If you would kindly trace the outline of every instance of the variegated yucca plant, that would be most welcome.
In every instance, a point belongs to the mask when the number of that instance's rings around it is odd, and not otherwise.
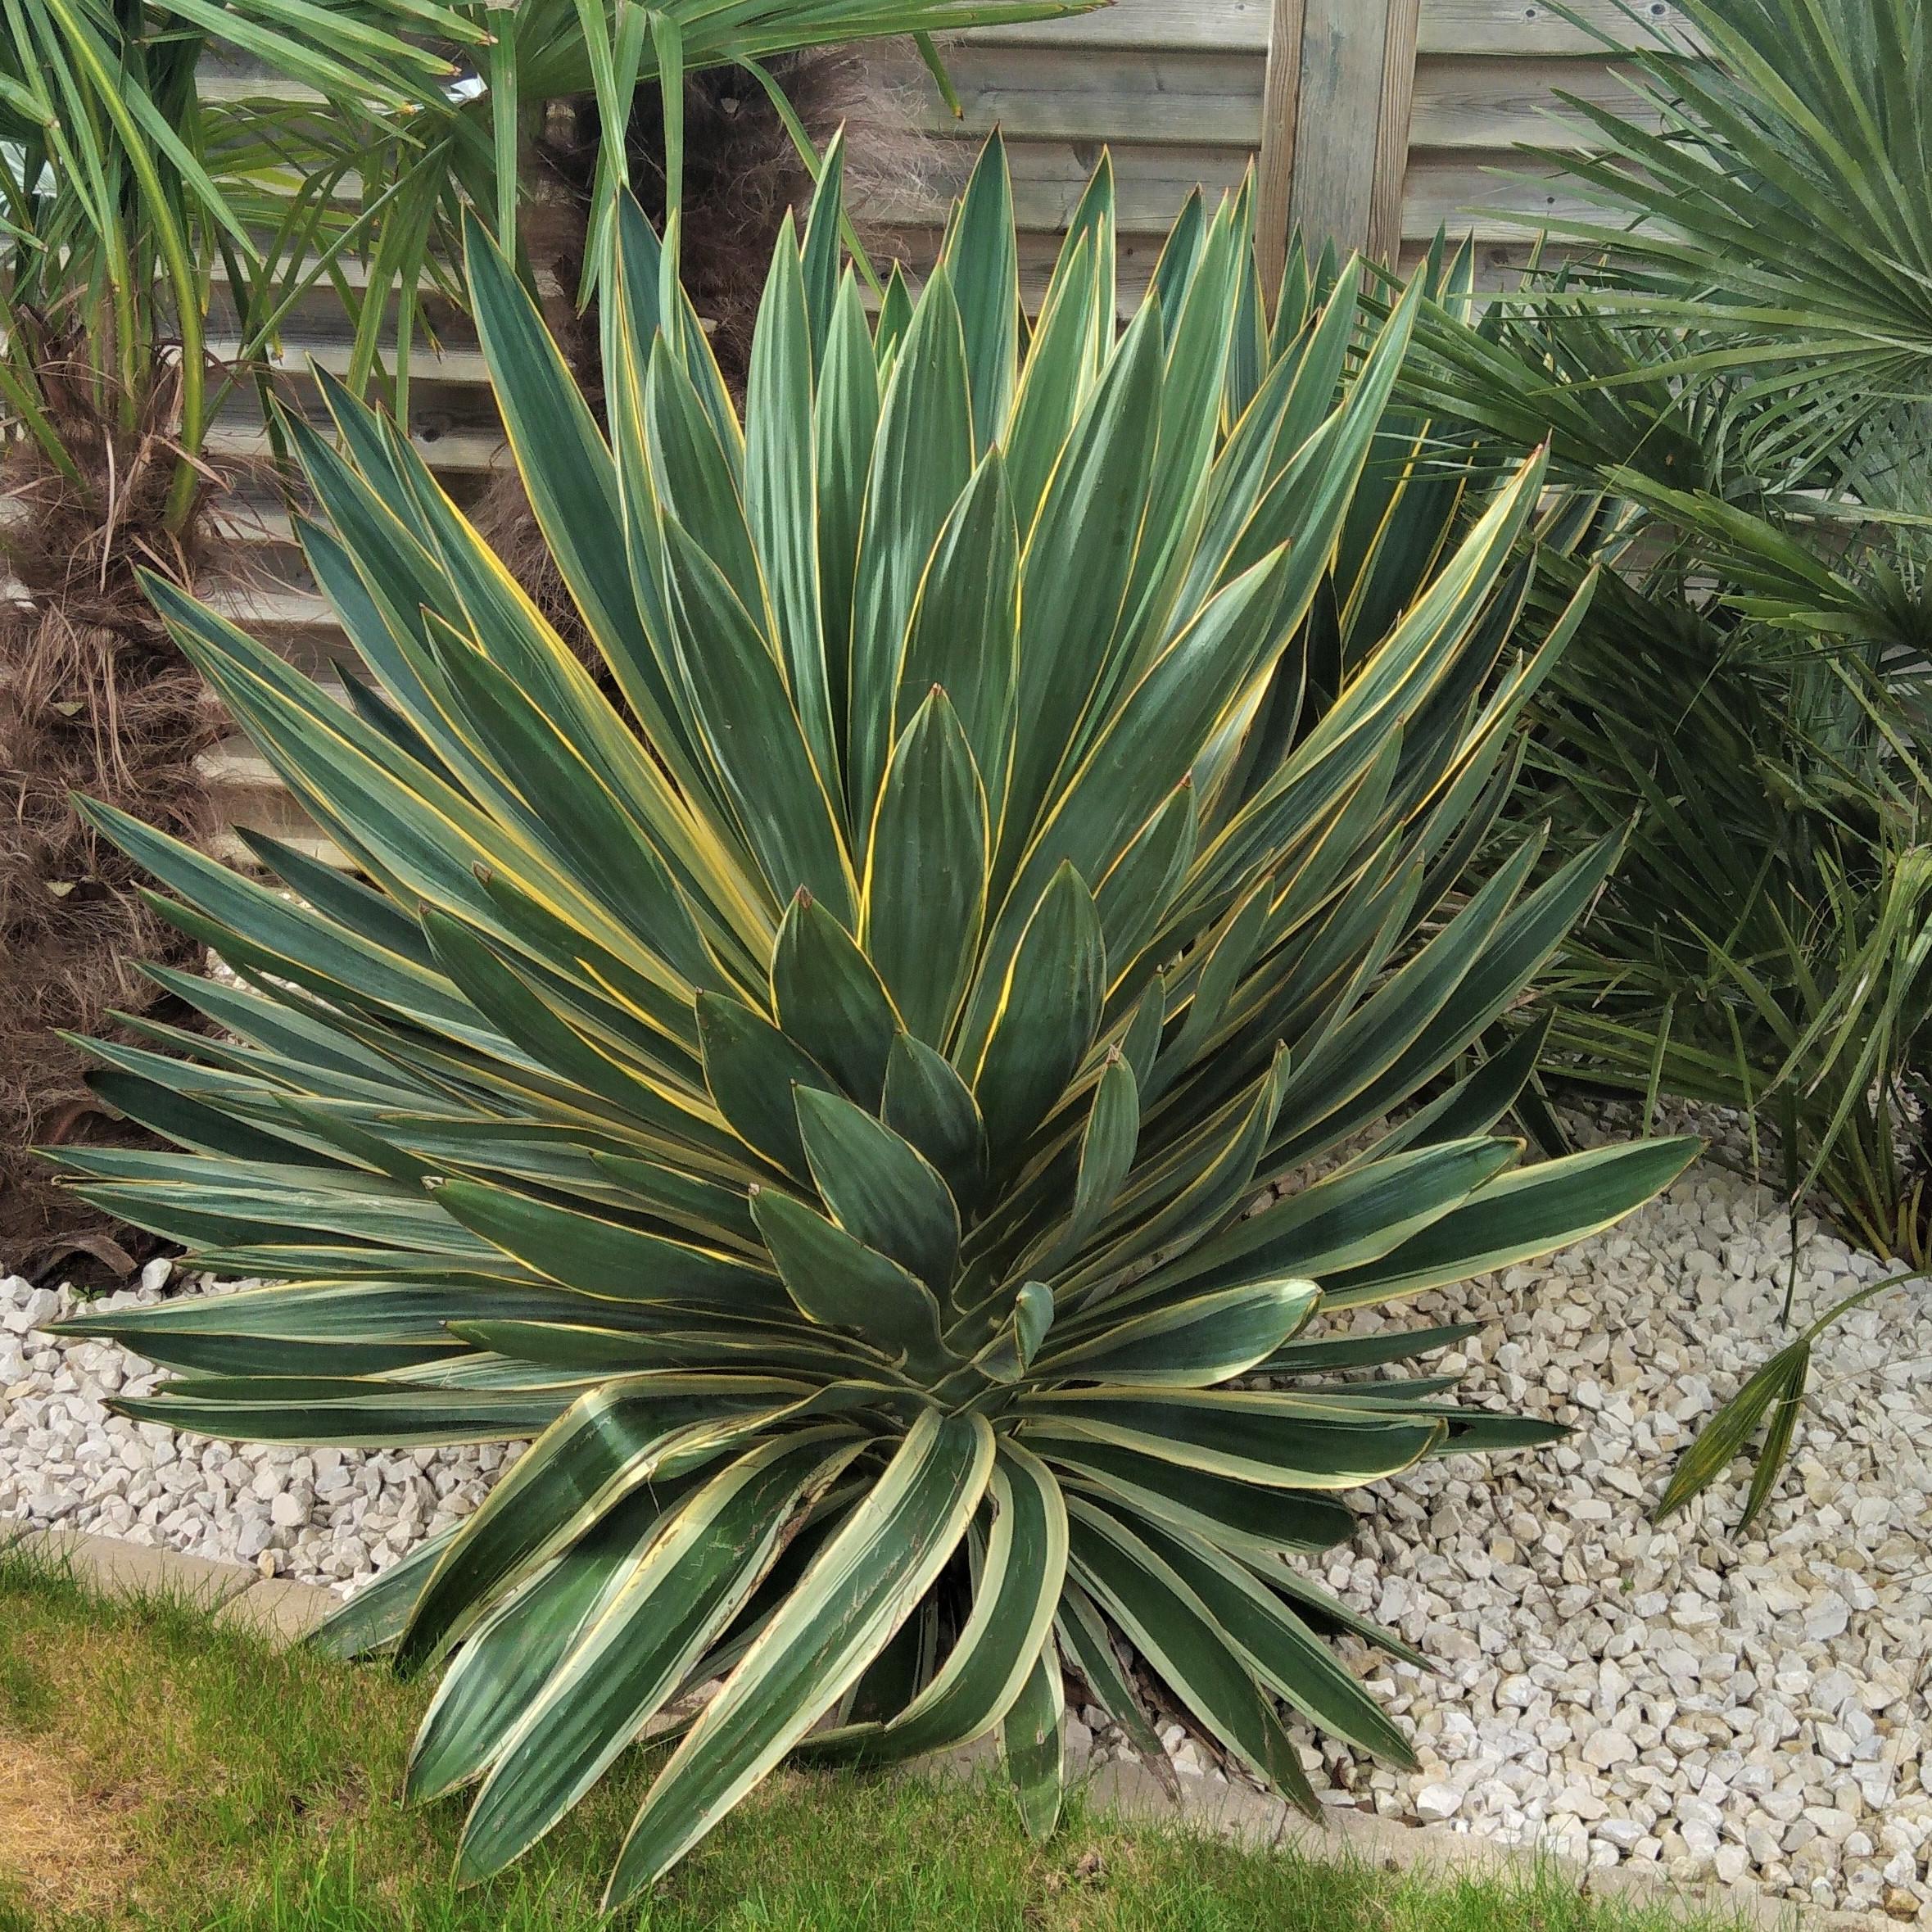
[[[1604,876],[1605,850],[1527,889],[1534,840],[1473,891],[1457,884],[1512,781],[1518,713],[1577,616],[1517,645],[1539,469],[1463,486],[1409,475],[1423,430],[1387,410],[1418,296],[1372,322],[1350,273],[1324,289],[1297,271],[1265,326],[1246,196],[1184,213],[1133,319],[1119,328],[1110,175],[1095,178],[1030,330],[1023,318],[1005,156],[989,147],[916,299],[896,279],[873,321],[839,256],[836,155],[806,227],[777,244],[741,422],[656,238],[631,207],[610,226],[602,427],[509,267],[473,233],[473,303],[516,462],[599,658],[589,669],[552,631],[390,423],[333,391],[340,445],[292,425],[319,509],[307,554],[372,674],[346,707],[179,591],[153,591],[186,649],[356,873],[255,839],[282,890],[102,814],[240,982],[168,980],[218,1030],[99,1047],[106,1095],[185,1151],[66,1153],[93,1198],[268,1287],[80,1320],[181,1373],[124,1413],[195,1432],[279,1442],[409,1446],[535,1438],[479,1510],[367,1587],[324,1640],[445,1674],[414,1749],[414,1795],[476,1786],[459,1870],[488,1875],[545,1834],[653,1722],[682,1733],[645,1799],[610,1880],[613,1902],[657,1879],[787,1754],[876,1766],[998,1733],[1030,1827],[1056,1817],[1066,1674],[1152,1751],[1148,1685],[1253,1775],[1313,1809],[1292,1721],[1402,1760],[1403,1736],[1323,1641],[1345,1630],[1407,1653],[1311,1583],[1298,1560],[1350,1535],[1343,1493],[1437,1455],[1541,1442],[1547,1426],[1454,1405],[1441,1378],[1386,1374],[1467,1331],[1351,1332],[1349,1312],[1538,1255],[1617,1219],[1681,1170],[1686,1142],[1618,1147],[1536,1165],[1498,1133],[1531,1061],[1475,1052]]]

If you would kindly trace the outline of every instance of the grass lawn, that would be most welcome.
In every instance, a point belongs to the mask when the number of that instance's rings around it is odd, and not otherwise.
[[[395,1802],[409,1739],[427,1692],[382,1672],[272,1650],[178,1604],[102,1598],[16,1554],[0,1554],[0,1932],[566,1932],[596,1925],[596,1894],[649,1767],[628,1764],[523,1862],[488,1886],[458,1893],[447,1876],[464,1809],[459,1800],[406,1812]],[[702,1844],[653,1903],[617,1923],[655,1932],[1663,1932],[1665,1916],[1585,1901],[1554,1875],[1526,1883],[1429,1881],[1292,1855],[1246,1852],[1210,1839],[1117,1824],[1074,1803],[1067,1826],[1048,1847],[1032,1846],[998,1785],[816,1774],[778,1774]]]

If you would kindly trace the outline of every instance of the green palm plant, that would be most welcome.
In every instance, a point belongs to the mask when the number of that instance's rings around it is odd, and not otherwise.
[[[209,456],[211,426],[238,385],[267,387],[266,352],[284,314],[367,230],[361,215],[333,201],[328,188],[355,164],[342,133],[371,110],[398,115],[437,101],[453,67],[418,35],[459,48],[473,29],[428,0],[0,0],[0,1237],[19,1258],[57,1259],[79,1230],[29,1158],[31,1141],[74,1131],[87,1109],[79,1061],[53,1038],[54,1027],[92,1030],[112,1004],[137,998],[137,956],[170,937],[142,916],[126,867],[75,817],[69,790],[100,790],[192,836],[204,829],[204,798],[195,762],[219,728],[134,580],[140,567],[189,581],[206,559],[210,510],[233,478]],[[268,79],[233,99],[207,84],[210,58],[241,49],[279,84],[301,83],[306,100],[275,99]],[[219,291],[233,310],[225,328],[215,321]]]
[[[1618,567],[1567,658],[1541,692],[1520,817],[1552,821],[1551,862],[1624,825],[1632,828],[1617,876],[1549,974],[1548,1070],[1592,1085],[1724,1106],[1745,1116],[1753,1173],[1768,1138],[1794,1223],[1815,1188],[1844,1234],[1923,1272],[1932,1256],[1931,1034],[1932,885],[1925,744],[1932,506],[1932,210],[1925,156],[1932,148],[1932,17],[1917,0],[1681,0],[1697,57],[1654,46],[1638,58],[1635,112],[1568,102],[1591,125],[1595,153],[1537,152],[1601,211],[1550,237],[1590,254],[1541,270],[1478,316],[1455,301],[1426,310],[1402,392],[1432,418],[1450,466],[1548,439],[1563,495],[1545,532],[1571,559]],[[1774,1357],[1686,1452],[1659,1505],[1672,1510],[1709,1482],[1771,1418],[1744,1517],[1762,1507],[1789,1450],[1809,1361],[1808,1333]]]
[[[1541,152],[1601,215],[1557,224],[1554,238],[1605,253],[1611,265],[1591,291],[1604,314],[1644,334],[1660,327],[1678,337],[1668,354],[1648,355],[1630,379],[1735,384],[1729,432],[1742,459],[1762,476],[1832,460],[1853,429],[1884,424],[1902,405],[1923,398],[1932,368],[1932,199],[1924,142],[1925,102],[1932,94],[1932,25],[1920,0],[1677,0],[1690,34],[1682,47],[1663,44],[1626,0],[1617,1],[1636,30],[1636,100],[1630,111],[1566,97],[1566,107],[1589,124],[1595,152]]]
[[[389,423],[332,388],[342,446],[291,426],[319,506],[308,552],[378,681],[347,709],[180,592],[155,586],[176,636],[363,877],[254,841],[291,894],[233,874],[117,814],[99,814],[240,983],[168,978],[221,1032],[102,1047],[103,1091],[183,1152],[65,1153],[92,1197],[272,1286],[76,1322],[181,1373],[124,1413],[192,1431],[286,1441],[408,1445],[536,1438],[478,1512],[366,1588],[321,1640],[446,1672],[414,1749],[414,1796],[477,1786],[459,1862],[468,1879],[500,1868],[549,1829],[654,1719],[682,1735],[640,1808],[609,1884],[613,1903],[656,1879],[788,1753],[876,1765],[998,1732],[1030,1827],[1057,1816],[1065,1673],[1157,1749],[1120,1638],[1177,1707],[1255,1775],[1314,1809],[1283,1711],[1401,1760],[1403,1736],[1323,1641],[1343,1631],[1407,1653],[1310,1581],[1294,1560],[1350,1533],[1342,1493],[1434,1455],[1545,1442],[1549,1425],[1450,1403],[1441,1378],[1389,1374],[1468,1330],[1348,1332],[1348,1313],[1537,1255],[1614,1221],[1681,1171],[1694,1142],[1637,1142],[1532,1165],[1499,1133],[1530,1059],[1469,1057],[1603,880],[1607,843],[1530,889],[1537,839],[1479,889],[1459,882],[1511,785],[1521,710],[1588,601],[1513,642],[1534,568],[1513,560],[1543,474],[1534,460],[1484,491],[1421,486],[1390,398],[1420,294],[1371,328],[1348,274],[1319,305],[1293,288],[1264,328],[1247,197],[1183,215],[1137,318],[1118,334],[1111,174],[1096,176],[1029,333],[1003,152],[988,147],[925,286],[871,320],[839,252],[836,174],[775,253],[741,423],[649,226],[620,203],[603,273],[607,443],[504,254],[473,228],[470,292],[514,452],[615,697],[554,636]],[[723,1680],[696,1716],[679,1694]]]
[[[513,9],[484,0],[461,4],[466,76],[421,109],[373,104],[355,141],[362,280],[338,279],[338,289],[357,324],[349,382],[359,391],[379,368],[388,330],[397,328],[392,378],[399,414],[405,408],[412,337],[424,327],[421,290],[435,283],[460,301],[464,224],[477,218],[514,256],[523,241],[525,165],[549,104],[575,97],[594,97],[601,129],[628,129],[640,88],[654,84],[662,97],[665,207],[673,216],[682,197],[685,79],[705,70],[735,66],[762,87],[815,177],[820,160],[769,63],[798,51],[912,36],[948,100],[954,99],[933,38],[993,24],[1052,18],[1088,11],[1105,0],[672,0],[649,8],[597,0],[521,0]],[[622,138],[601,142],[592,201],[594,225],[578,302],[587,305],[605,251],[602,225],[629,179],[630,151]],[[877,294],[884,292],[862,253],[857,264]],[[674,256],[678,247],[674,222],[666,237]]]
[[[0,48],[0,410],[11,432],[74,492],[102,498],[94,513],[106,523],[130,487],[125,464],[147,441],[165,485],[163,528],[179,537],[206,490],[201,453],[224,378],[207,345],[211,283],[228,274],[244,338],[231,364],[245,372],[269,341],[283,313],[352,234],[320,196],[287,189],[292,173],[327,166],[331,122],[372,108],[408,118],[442,99],[441,84],[456,72],[447,57],[417,43],[425,34],[457,50],[477,36],[461,15],[428,1],[334,0],[297,8],[271,0],[151,0],[113,7],[96,0],[7,0]],[[203,66],[215,52],[247,51],[278,79],[305,86],[328,110],[262,96],[232,103],[209,97]],[[124,442],[118,475],[94,446],[104,435]]]

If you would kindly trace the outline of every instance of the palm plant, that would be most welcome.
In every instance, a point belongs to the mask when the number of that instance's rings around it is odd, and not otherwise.
[[[1513,644],[1535,567],[1513,560],[1543,475],[1532,460],[1480,495],[1418,483],[1388,405],[1421,293],[1362,334],[1353,273],[1318,307],[1294,288],[1265,328],[1247,195],[1177,225],[1147,303],[1118,336],[1111,175],[1094,178],[1031,333],[1022,324],[1009,179],[998,143],[988,147],[924,289],[871,319],[839,251],[835,179],[776,248],[741,422],[649,227],[620,201],[602,274],[607,443],[505,255],[472,227],[470,292],[514,453],[616,699],[549,629],[389,423],[332,387],[342,446],[291,426],[319,504],[308,552],[378,681],[347,710],[179,590],[154,587],[179,640],[363,878],[253,840],[292,898],[105,810],[96,817],[174,896],[158,903],[236,969],[238,984],[169,978],[223,1033],[101,1047],[103,1089],[183,1152],[67,1152],[61,1162],[93,1198],[269,1287],[77,1321],[182,1373],[124,1414],[207,1434],[368,1446],[536,1438],[475,1515],[378,1578],[323,1633],[329,1646],[446,1670],[411,1759],[414,1796],[477,1786],[459,1862],[473,1880],[517,1857],[654,1722],[682,1735],[642,1805],[609,1883],[613,1903],[656,1879],[787,1753],[877,1765],[998,1732],[1030,1827],[1056,1817],[1065,1673],[1157,1749],[1121,1639],[1169,1699],[1256,1776],[1315,1808],[1282,1710],[1401,1760],[1403,1736],[1322,1640],[1343,1631],[1404,1647],[1320,1591],[1294,1560],[1350,1533],[1342,1493],[1434,1455],[1545,1442],[1549,1425],[1447,1402],[1441,1378],[1387,1374],[1468,1331],[1348,1332],[1347,1313],[1536,1256],[1616,1220],[1682,1170],[1693,1142],[1636,1142],[1532,1165],[1499,1133],[1530,1059],[1468,1057],[1600,885],[1611,843],[1528,888],[1537,839],[1483,887],[1459,884],[1511,784],[1519,714],[1588,601]]]
[[[358,391],[379,369],[387,332],[398,323],[392,380],[399,414],[405,410],[412,338],[423,325],[423,288],[434,283],[459,301],[464,222],[479,219],[513,256],[523,247],[527,200],[522,192],[532,140],[550,103],[592,96],[603,131],[590,200],[594,223],[577,302],[586,306],[605,249],[601,228],[619,189],[631,187],[631,151],[616,131],[631,128],[640,89],[654,84],[660,97],[666,210],[674,215],[680,203],[684,156],[684,83],[688,75],[728,66],[741,70],[764,89],[814,177],[820,161],[770,63],[801,50],[912,36],[948,98],[952,97],[933,38],[988,25],[1056,17],[1089,10],[1105,0],[674,0],[649,8],[590,0],[521,0],[513,10],[486,0],[464,0],[468,72],[423,111],[372,113],[360,129],[356,145],[364,274],[359,284],[342,278],[337,287],[357,322],[349,382]],[[883,292],[862,252],[861,271]],[[665,238],[676,255],[676,221]]]
[[[753,7],[682,3],[657,10],[539,1],[513,9],[427,0],[0,0],[0,558],[16,596],[0,613],[0,934],[25,967],[0,987],[0,1233],[16,1257],[70,1247],[83,1231],[32,1170],[29,1142],[99,1129],[61,1032],[94,1029],[110,1006],[143,998],[136,960],[159,946],[181,960],[192,951],[143,916],[121,862],[75,817],[70,790],[101,793],[191,839],[210,829],[197,760],[224,729],[134,582],[143,568],[191,584],[207,555],[210,514],[243,468],[210,460],[209,436],[224,402],[270,403],[270,350],[294,305],[327,280],[356,320],[351,382],[364,384],[397,327],[396,405],[406,421],[408,358],[425,287],[446,273],[468,197],[514,232],[523,149],[546,100],[581,89],[621,115],[643,79],[676,84],[684,68],[743,61],[771,84],[764,57],[837,41],[1079,10],[1080,0],[761,0]],[[129,1260],[88,1228],[86,1239],[120,1266]],[[233,342],[210,333],[225,301]],[[287,452],[271,430],[270,471]]]
[[[1862,429],[1925,397],[1932,364],[1932,188],[1926,165],[1925,104],[1932,96],[1932,23],[1920,0],[1679,0],[1697,59],[1658,43],[1632,7],[1622,7],[1647,45],[1635,61],[1639,98],[1629,113],[1568,97],[1565,106],[1590,124],[1599,151],[1541,152],[1603,215],[1557,225],[1554,236],[1609,258],[1595,290],[1610,319],[1642,332],[1661,325],[1677,335],[1672,352],[1653,357],[1647,378],[1739,379],[1737,440],[1746,465],[1761,475],[1835,459]]]
[[[76,1232],[29,1166],[28,1142],[70,1129],[84,1105],[79,1063],[54,1030],[97,1026],[110,1005],[141,997],[136,959],[166,935],[142,916],[125,869],[75,817],[69,789],[100,790],[192,836],[203,827],[195,758],[217,735],[213,714],[133,581],[138,567],[188,581],[204,555],[207,511],[224,482],[206,458],[209,428],[227,391],[262,374],[262,352],[287,306],[356,239],[355,217],[327,195],[333,131],[373,102],[394,112],[437,99],[449,63],[415,44],[416,29],[467,37],[468,24],[429,2],[339,0],[292,8],[274,0],[3,1],[0,15],[0,569],[7,581],[0,612],[0,943],[10,966],[0,989],[0,1234],[19,1263]],[[239,47],[310,90],[310,101],[219,101],[204,87],[204,57]],[[239,342],[216,348],[209,333],[217,278],[227,278]]]
[[[1932,845],[1927,843],[1928,519],[1932,519],[1932,209],[1923,159],[1932,146],[1932,22],[1915,0],[1684,0],[1701,56],[1642,55],[1638,112],[1624,115],[1573,101],[1603,144],[1596,156],[1543,154],[1604,210],[1553,234],[1601,254],[1545,270],[1477,319],[1444,306],[1425,316],[1405,386],[1459,464],[1473,442],[1508,450],[1547,436],[1564,495],[1544,532],[1568,552],[1570,581],[1592,559],[1619,567],[1540,699],[1523,815],[1554,820],[1553,853],[1577,852],[1619,825],[1633,828],[1623,862],[1545,982],[1556,1006],[1545,1057],[1552,1072],[1656,1100],[1662,1095],[1730,1106],[1772,1144],[1793,1220],[1816,1188],[1848,1236],[1922,1269],[1932,1256]],[[1745,1390],[1685,1459],[1662,1504],[1675,1509],[1730,1462],[1780,1395],[1745,1516],[1762,1506],[1789,1443],[1810,1345],[1801,1337]]]
[[[1591,840],[1614,825],[1633,826],[1623,858],[1591,917],[1573,934],[1549,982],[1558,1009],[1545,1060],[1551,1069],[1643,1095],[1648,1109],[1662,1093],[1737,1110],[1776,1144],[1773,1169],[1793,1209],[1821,1188],[1851,1239],[1923,1266],[1932,1250],[1924,1162],[1911,1141],[1932,1076],[1926,1024],[1932,971],[1932,852],[1923,818],[1929,788],[1906,739],[1888,746],[1883,692],[1864,654],[1793,649],[1785,631],[1690,604],[1655,574],[1606,587],[1541,707],[1543,728],[1527,761],[1536,806],[1553,814],[1558,846]]]
[[[12,433],[104,527],[115,523],[113,496],[143,495],[124,465],[132,457],[160,477],[160,516],[141,535],[147,562],[166,568],[173,559],[154,545],[184,532],[206,475],[198,461],[221,383],[206,343],[211,285],[219,273],[230,275],[243,336],[237,363],[245,369],[268,341],[317,249],[337,251],[326,196],[290,194],[289,175],[326,164],[321,129],[364,105],[405,115],[436,102],[455,70],[447,57],[417,45],[417,29],[461,47],[479,36],[462,16],[434,4],[342,0],[294,11],[274,0],[207,6],[198,0],[145,0],[133,7],[8,0],[0,55],[0,400]],[[327,104],[326,111],[261,93],[234,106],[206,97],[202,67],[216,49],[246,50],[276,78],[301,84]],[[121,445],[122,473],[110,476],[92,445],[105,436]]]

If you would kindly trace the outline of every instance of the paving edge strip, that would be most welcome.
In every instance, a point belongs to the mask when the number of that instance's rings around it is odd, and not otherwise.
[[[1803,1928],[1808,1932],[1898,1932],[1896,1922],[1880,1914],[1824,1912],[1767,1896],[1751,1884],[1685,1886],[1632,1866],[1595,1868],[1535,1848],[1510,1846],[1439,1824],[1408,1825],[1349,1808],[1333,1808],[1316,1822],[1266,1794],[1244,1785],[1183,1777],[1179,1798],[1134,1761],[1110,1760],[1091,1770],[1076,1757],[1071,1771],[1090,1801],[1129,1821],[1205,1830],[1248,1846],[1292,1848],[1314,1857],[1349,1857],[1392,1871],[1433,1869],[1446,1874],[1555,1870],[1591,1896],[1669,1907],[1684,1916],[1713,1914],[1761,1928]],[[278,1648],[296,1644],[342,1600],[326,1587],[262,1575],[251,1568],[94,1534],[55,1528],[26,1532],[0,1545],[69,1568],[79,1581],[99,1593],[166,1597],[213,1610],[215,1622],[247,1631]],[[991,1741],[919,1762],[913,1770],[928,1775],[977,1775],[995,1760]]]

